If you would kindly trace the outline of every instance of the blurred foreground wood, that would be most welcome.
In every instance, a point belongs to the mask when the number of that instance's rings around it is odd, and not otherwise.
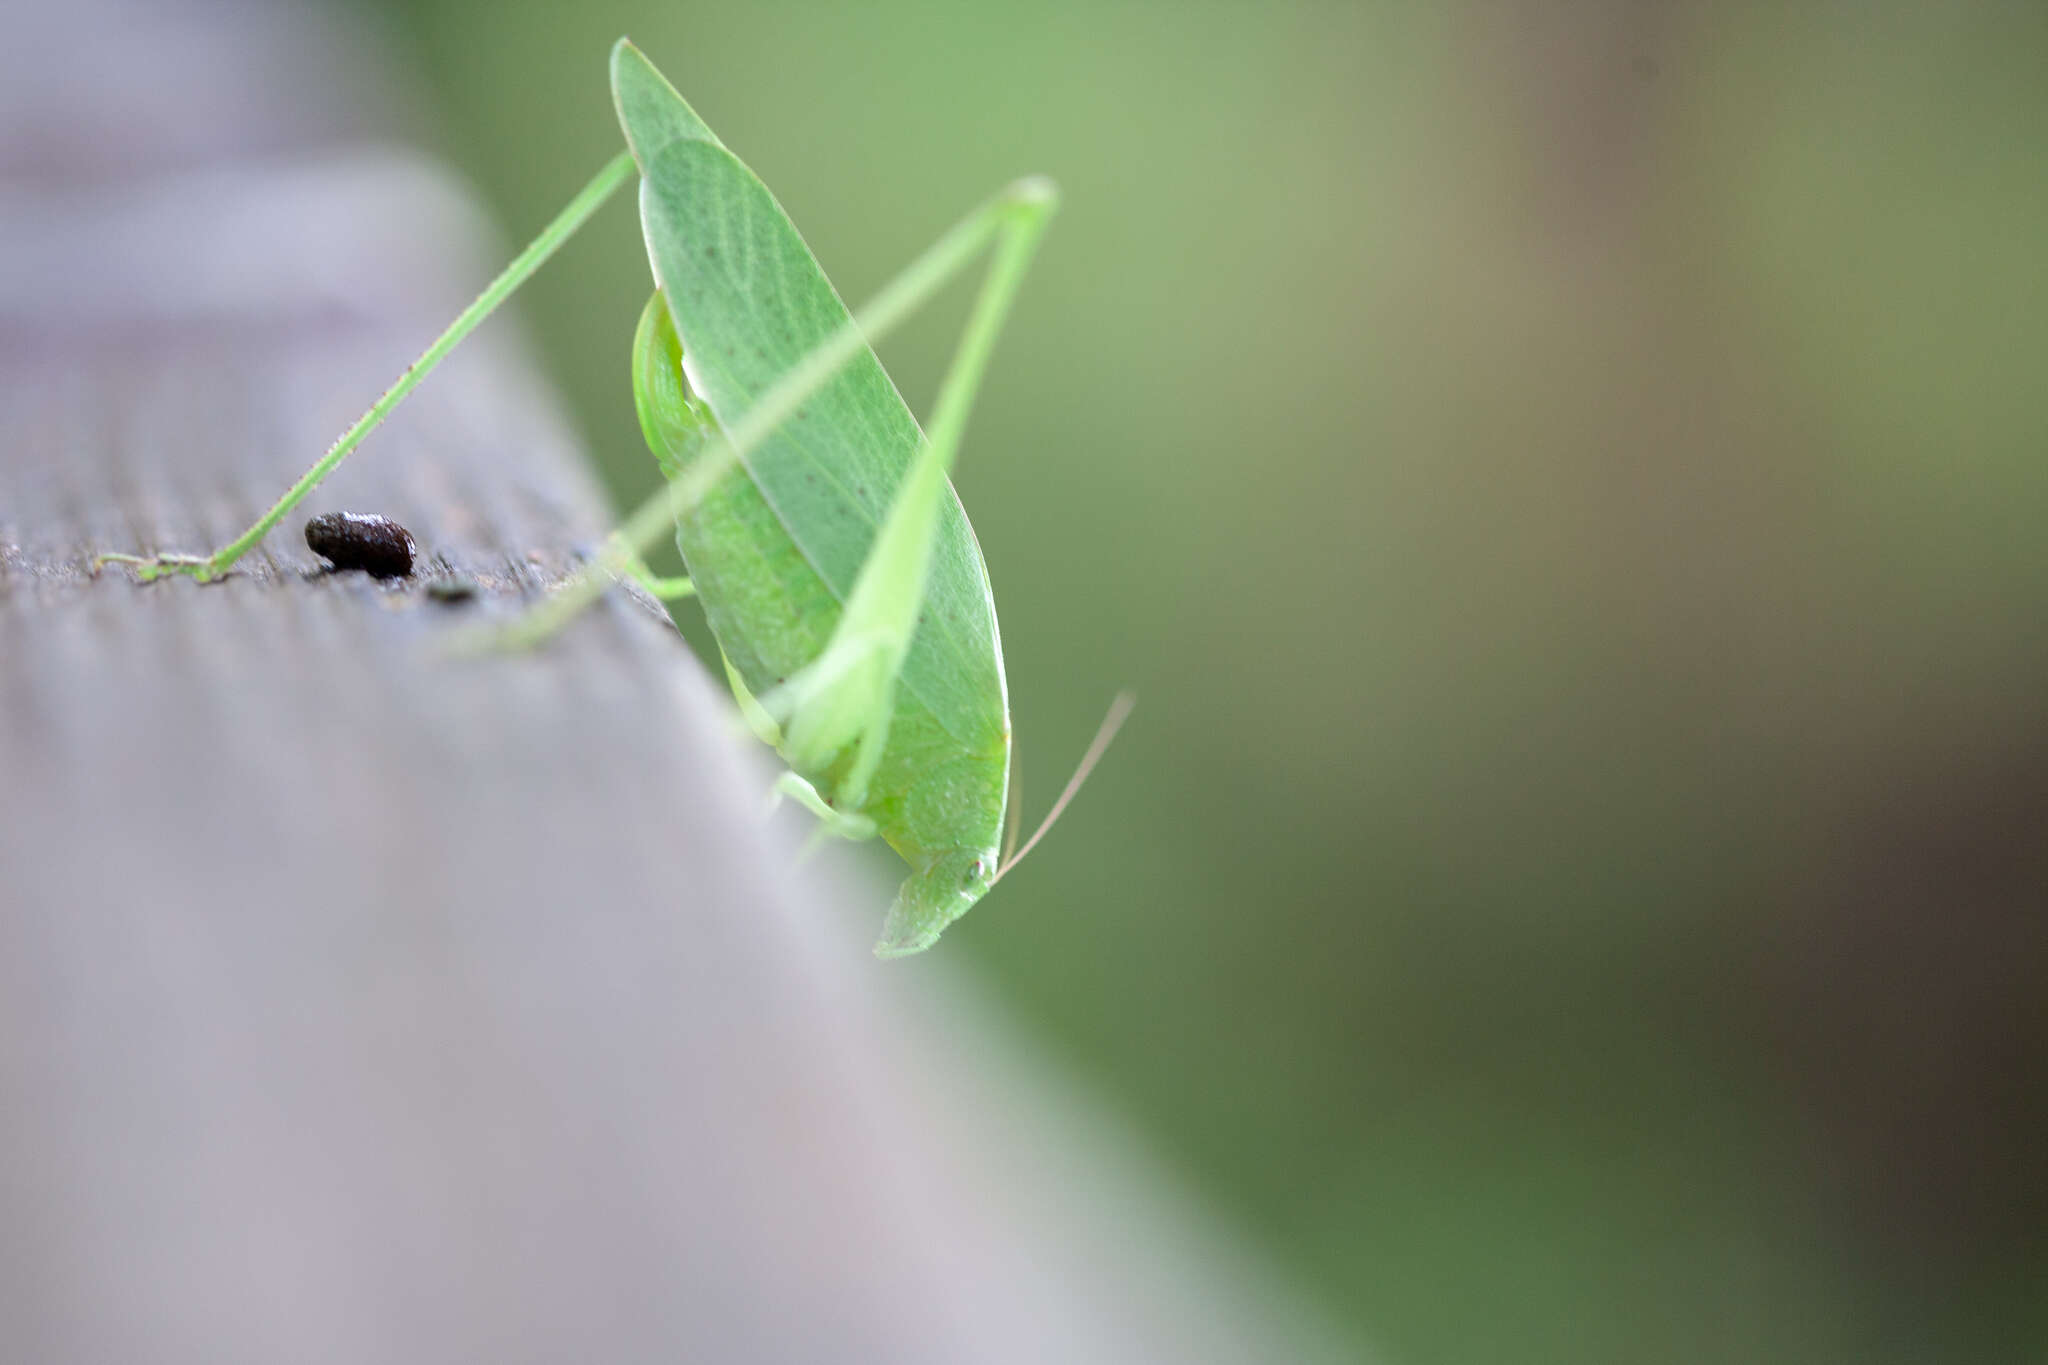
[[[462,196],[429,164],[363,138],[388,100],[360,34],[312,7],[136,1],[11,10],[0,39],[0,1360],[43,1361],[1298,1360],[1308,1328],[1252,1266],[1185,1210],[1106,1124],[1029,1062],[936,959],[884,968],[866,955],[882,900],[802,885],[785,842],[759,818],[767,775],[736,747],[726,707],[657,611],[620,591],[549,650],[461,663],[435,649],[454,624],[506,615],[571,569],[606,525],[578,453],[505,323],[486,329],[230,581],[210,587],[86,572],[97,550],[211,547],[248,522],[393,376],[497,264]],[[342,507],[398,517],[420,541],[421,572],[395,586],[321,572],[298,534],[306,514]],[[479,579],[481,599],[457,608],[427,598],[425,579],[455,569]]]

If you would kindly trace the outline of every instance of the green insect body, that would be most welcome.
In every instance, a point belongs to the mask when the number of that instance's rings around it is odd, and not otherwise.
[[[888,605],[870,647],[848,649],[842,671],[782,725],[782,756],[833,810],[865,819],[914,869],[888,915],[878,952],[917,952],[985,892],[997,869],[1010,758],[1011,730],[999,634],[984,560],[964,511],[942,472],[919,467],[926,439],[871,349],[865,347],[677,519],[676,540],[719,646],[749,693],[771,699],[849,638],[845,623],[864,586]],[[849,322],[850,315],[786,215],[760,180],[718,141],[638,51],[621,44],[613,59],[614,98],[641,174],[640,209],[657,288],[634,344],[634,387],[643,430],[666,475],[682,476],[711,443],[715,425],[737,422],[774,384]],[[877,578],[885,525],[914,550],[900,584]],[[905,491],[929,512],[898,507]],[[920,490],[916,473],[938,480],[936,491]]]
[[[601,563],[493,637],[500,646],[536,645],[597,596],[607,573],[632,574],[656,592],[700,597],[742,710],[791,766],[779,787],[818,813],[828,833],[885,839],[912,867],[888,915],[876,952],[891,957],[925,949],[1035,844],[1073,796],[1131,706],[1122,696],[1038,832],[1003,866],[997,859],[1009,789],[1011,729],[1000,640],[985,562],[948,476],[989,354],[1058,196],[1045,180],[1022,179],[957,223],[874,297],[855,322],[774,197],[632,45],[621,39],[610,59],[614,99],[630,150],[613,158],[328,451],[247,530],[209,554],[106,552],[94,564],[126,563],[142,583],[174,575],[215,582],[316,488],[474,328],[515,291],[638,171],[642,226],[656,288],[636,332],[631,369],[641,425],[669,489],[627,519]],[[883,370],[870,345],[987,251],[991,264],[924,433]],[[694,581],[662,584],[636,556],[672,530]]]

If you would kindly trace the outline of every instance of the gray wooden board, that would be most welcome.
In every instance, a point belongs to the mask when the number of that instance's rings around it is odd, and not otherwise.
[[[884,896],[862,879],[798,879],[788,835],[760,818],[768,770],[736,741],[728,707],[653,606],[618,591],[550,648],[521,656],[458,660],[437,647],[456,623],[508,614],[569,571],[606,525],[574,443],[507,323],[481,333],[305,509],[379,511],[412,528],[431,572],[466,571],[485,588],[466,608],[317,566],[293,519],[227,583],[142,585],[85,567],[104,548],[208,548],[245,524],[396,372],[491,268],[470,208],[430,164],[364,143],[343,93],[362,35],[310,7],[67,2],[0,20],[0,519],[0,1359],[46,1361],[1089,1360],[1301,1358],[1315,1329],[1267,1275],[1191,1212],[1132,1147],[1018,1046],[941,959],[883,967],[865,955]],[[108,68],[135,77],[110,111],[49,71],[86,38]],[[281,106],[252,143],[248,115]]]

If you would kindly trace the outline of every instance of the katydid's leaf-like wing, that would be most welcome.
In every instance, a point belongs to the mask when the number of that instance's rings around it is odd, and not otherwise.
[[[625,132],[642,172],[641,213],[649,259],[684,346],[687,378],[722,426],[729,429],[773,384],[843,325],[850,315],[785,213],[759,179],[718,141],[646,58],[623,39],[612,55],[613,94]],[[917,423],[871,350],[864,348],[781,428],[744,457],[745,469],[793,542],[842,606],[850,595],[900,482],[924,443]],[[982,556],[958,499],[948,490],[940,509],[924,609],[900,680],[956,738],[973,750],[1001,743],[1007,709],[993,606]]]
[[[622,38],[615,44],[611,58],[611,78],[616,110],[634,158],[644,168],[653,156],[674,141],[696,140],[719,146],[723,145],[661,74],[630,41]]]

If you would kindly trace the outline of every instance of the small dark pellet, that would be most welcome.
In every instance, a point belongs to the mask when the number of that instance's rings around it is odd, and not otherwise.
[[[451,577],[435,579],[428,584],[425,590],[430,598],[440,603],[455,604],[470,601],[477,596],[478,586],[475,580],[466,576],[459,575]]]
[[[411,535],[402,525],[383,517],[343,512],[321,514],[308,520],[304,531],[310,549],[332,562],[337,570],[360,569],[378,578],[402,577],[410,574],[416,546]]]

